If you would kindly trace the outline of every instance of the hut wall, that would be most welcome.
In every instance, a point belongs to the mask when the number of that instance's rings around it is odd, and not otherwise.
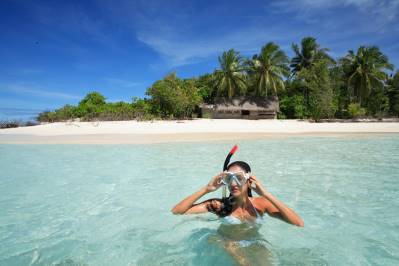
[[[242,110],[215,110],[213,113],[212,117],[216,119],[276,119],[278,114],[274,111],[252,110],[248,112],[250,113],[242,112]]]
[[[238,119],[242,118],[241,115],[241,111],[239,110],[215,110],[214,113],[213,117],[216,119]]]
[[[277,117],[277,113],[274,111],[270,111],[258,110],[254,111],[256,110],[250,112],[249,119],[276,119]]]

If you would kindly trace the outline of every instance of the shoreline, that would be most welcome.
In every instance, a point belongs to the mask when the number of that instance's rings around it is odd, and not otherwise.
[[[40,136],[24,135],[1,137],[0,140],[0,144],[23,145],[44,145],[48,144],[52,145],[57,144],[64,145],[72,144],[95,145],[107,145],[130,144],[153,144],[170,143],[193,142],[235,141],[250,140],[275,139],[280,139],[300,137],[333,137],[338,138],[342,137],[347,138],[366,138],[372,136],[380,136],[399,135],[399,133],[377,133],[373,132],[343,133],[326,132],[324,133],[295,133],[291,134],[255,133],[212,133],[208,134],[200,133],[159,134],[155,134],[151,135],[147,134],[111,134],[103,135],[99,134],[89,135],[69,135],[47,136]]]
[[[250,139],[264,139],[315,136],[334,136],[338,137],[380,135],[399,134],[399,122],[344,122],[314,123],[305,121],[291,120],[232,120],[199,119],[195,120],[149,121],[142,122],[132,121],[72,122],[61,122],[28,127],[0,129],[0,144],[140,144],[181,142],[216,141],[234,141]]]

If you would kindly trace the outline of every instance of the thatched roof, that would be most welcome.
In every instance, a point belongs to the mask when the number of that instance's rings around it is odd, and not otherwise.
[[[266,99],[265,97],[234,97],[230,99],[226,98],[215,98],[214,102],[215,102],[214,106],[215,110],[220,110],[218,111],[227,110],[239,110],[262,111],[279,111],[279,103],[277,99],[270,97]]]

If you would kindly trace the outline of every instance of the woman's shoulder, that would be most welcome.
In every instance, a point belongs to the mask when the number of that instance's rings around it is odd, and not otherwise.
[[[264,213],[267,208],[268,208],[271,203],[266,198],[262,197],[253,197],[251,201],[255,208],[263,213]]]

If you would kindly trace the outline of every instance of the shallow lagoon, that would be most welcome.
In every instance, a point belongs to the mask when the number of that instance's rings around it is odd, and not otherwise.
[[[142,145],[0,145],[0,265],[234,265],[234,261],[224,249],[207,240],[220,225],[220,221],[211,214],[192,216],[173,216],[169,210],[181,199],[207,183],[211,177],[220,171],[226,154],[234,143],[227,142]],[[298,228],[268,217],[260,232],[267,241],[271,254],[268,260],[277,265],[399,265],[399,134],[328,137],[296,137],[276,139],[238,141],[240,149],[233,158],[248,161],[256,174],[270,191],[301,215],[305,222],[305,228]],[[221,190],[208,196],[221,196]]]

